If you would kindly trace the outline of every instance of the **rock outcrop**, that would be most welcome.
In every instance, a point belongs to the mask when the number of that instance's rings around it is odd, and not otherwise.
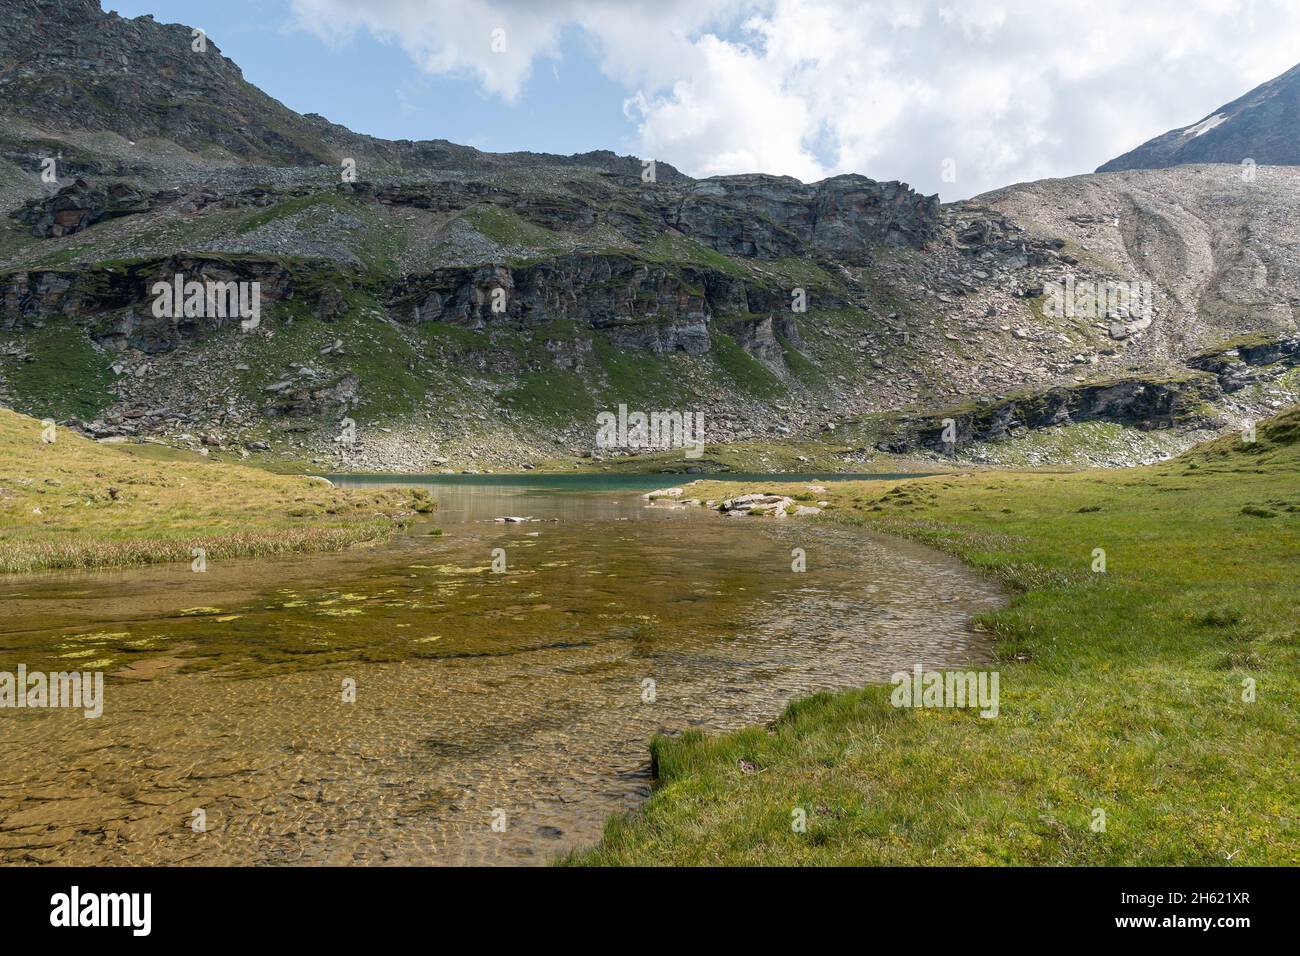
[[[748,175],[718,177],[698,183],[687,191],[670,224],[724,254],[767,259],[801,255],[807,250],[857,265],[870,261],[870,248],[881,245],[921,247],[936,234],[938,215],[938,196],[923,197],[899,182],[878,183],[857,175],[840,175],[809,186],[789,177]]]
[[[0,400],[39,417],[85,418],[96,435],[150,435],[181,443],[211,433],[339,467],[399,468],[488,461],[520,466],[559,455],[617,456],[636,452],[595,447],[594,413],[621,405],[703,414],[710,444],[748,442],[763,463],[765,443],[820,439],[839,468],[867,465],[882,447],[945,454],[934,409],[954,408],[962,441],[989,440],[1063,422],[1112,421],[1159,431],[1226,425],[1264,412],[1298,392],[1284,340],[1295,339],[1300,289],[1300,169],[1274,166],[1251,183],[1233,166],[1145,170],[1024,184],[946,206],[901,184],[845,174],[812,184],[765,174],[692,179],[666,163],[600,151],[571,156],[483,152],[443,141],[386,141],[356,134],[317,115],[298,115],[249,85],[213,44],[187,27],[103,13],[93,0],[0,0],[0,157],[12,174],[0,178],[0,228]],[[178,276],[202,283],[258,283],[262,316],[256,334],[209,310],[154,315],[152,285]],[[1076,296],[1054,310],[1055,289],[1149,287],[1141,314]],[[896,431],[838,441],[864,421],[904,421]],[[1193,136],[1199,143],[1246,125],[1245,111]],[[1284,81],[1251,109],[1266,117],[1284,100]],[[335,442],[343,413],[358,425],[355,445]],[[40,177],[53,158],[57,184]]]
[[[1218,383],[1208,374],[1193,374],[1160,380],[1133,378],[1062,388],[1013,397],[973,408],[958,408],[915,417],[903,416],[893,426],[893,435],[878,442],[878,449],[903,454],[923,449],[949,455],[973,443],[1000,441],[1023,431],[1091,421],[1112,422],[1144,430],[1195,424],[1205,405],[1219,395]]]
[[[0,75],[0,110],[41,126],[70,130],[111,131],[133,142],[150,138],[169,140],[184,149],[214,148],[243,160],[297,163],[336,162],[336,154],[328,143],[328,125],[303,118],[245,81],[239,68],[222,54],[214,42],[179,24],[161,24],[148,15],[131,19],[102,11],[98,0],[23,0],[5,4],[0,24],[0,59],[7,67]]]
[[[87,319],[91,336],[101,345],[119,351],[129,348],[150,354],[167,352],[203,333],[240,323],[240,315],[188,314],[176,307],[163,316],[154,315],[154,287],[158,282],[173,283],[177,275],[202,283],[256,283],[261,306],[269,306],[299,293],[305,297],[320,296],[329,286],[317,280],[328,266],[304,262],[292,268],[282,261],[246,257],[179,254],[171,257],[90,268],[30,270],[0,274],[0,330],[23,330],[55,319],[70,322]]]
[[[139,190],[126,183],[116,182],[105,185],[93,186],[79,178],[46,198],[29,200],[22,208],[11,213],[11,217],[31,226],[33,234],[40,238],[60,237],[76,233],[103,220],[148,212],[152,207],[151,199]]]
[[[710,329],[716,318],[727,317],[729,329],[750,353],[768,362],[780,361],[780,347],[773,333],[780,332],[797,345],[800,339],[785,290],[767,288],[719,271],[685,265],[662,265],[623,255],[570,255],[514,268],[504,263],[440,270],[424,276],[409,276],[387,292],[390,311],[399,320],[413,323],[445,322],[475,330],[508,325],[533,329],[557,321],[574,321],[607,334],[610,341],[621,347],[659,354],[678,351],[691,355],[706,355],[712,344]]]
[[[1258,337],[1227,348],[1216,349],[1193,357],[1188,363],[1189,367],[1215,375],[1224,393],[1236,392],[1259,383],[1262,375],[1300,366],[1300,337],[1290,337],[1272,341]]]

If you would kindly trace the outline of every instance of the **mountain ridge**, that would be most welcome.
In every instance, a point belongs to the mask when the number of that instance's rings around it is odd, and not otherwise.
[[[1207,115],[1196,123],[1169,131],[1108,162],[1097,169],[1098,173],[1135,169],[1167,168],[1174,165],[1216,163],[1271,165],[1300,165],[1300,64]]]
[[[1288,342],[1296,333],[1296,235],[1284,225],[1300,207],[1300,175],[1269,168],[1250,184],[1226,165],[1118,173],[1018,185],[947,206],[902,184],[846,174],[811,184],[761,173],[694,180],[670,166],[600,151],[567,157],[530,153],[490,154],[442,141],[381,141],[291,110],[252,88],[214,46],[197,54],[188,28],[102,14],[91,0],[39,0],[36,5],[95,38],[83,51],[52,43],[31,54],[16,38],[32,9],[4,0],[0,48],[0,208],[0,402],[107,440],[155,440],[208,453],[337,470],[517,467],[598,458],[607,466],[660,460],[593,448],[596,411],[621,406],[706,412],[713,452],[697,466],[885,467],[894,453],[941,457],[924,424],[937,409],[971,425],[969,454],[994,461],[1008,453],[1127,463],[1162,456],[1296,395],[1292,350],[1264,350],[1272,362],[1238,361],[1234,341]],[[156,316],[149,290],[179,273],[199,281],[259,283],[265,307],[251,334],[228,316]],[[1050,315],[1051,287],[1075,283],[1153,285],[1148,317],[1106,310]],[[1238,366],[1230,389],[1196,377],[1187,362],[1209,351]],[[35,96],[33,90],[106,90],[83,103]],[[194,89],[217,101],[209,112],[192,109]],[[342,421],[356,423],[355,441],[339,441]],[[54,156],[58,181],[43,182],[41,170]],[[1028,447],[1047,434],[1052,451]]]

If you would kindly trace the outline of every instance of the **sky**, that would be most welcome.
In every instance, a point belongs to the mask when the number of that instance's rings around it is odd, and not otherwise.
[[[567,154],[603,148],[667,162],[695,177],[760,171],[812,181],[847,172],[906,183],[949,202],[1017,182],[1083,173],[1165,131],[1194,124],[1217,108],[1300,62],[1300,0],[103,0],[104,9],[202,28],[250,81],[298,112],[316,112],[359,132],[394,139],[444,139],[493,151],[526,150]]]

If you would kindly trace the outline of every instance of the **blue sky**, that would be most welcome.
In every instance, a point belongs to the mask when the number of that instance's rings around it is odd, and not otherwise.
[[[850,171],[881,180],[898,179],[950,201],[1025,180],[1083,174],[1156,135],[1201,121],[1218,107],[1295,65],[1300,56],[1300,0],[931,0],[157,0],[103,0],[107,9],[202,27],[251,81],[298,112],[316,112],[357,131],[388,138],[440,138],[493,151],[526,150],[567,154],[601,148],[666,161],[693,176],[754,172],[791,175],[808,182]],[[507,49],[490,49],[489,36],[500,31]]]
[[[439,76],[420,70],[400,48],[363,32],[336,46],[294,26],[288,2],[274,0],[103,0],[103,7],[128,18],[152,13],[156,20],[203,28],[224,54],[238,64],[249,81],[300,113],[316,112],[355,131],[390,139],[443,139],[491,151],[527,150],[567,154],[605,148],[630,153],[635,127],[622,116],[626,93],[601,73],[588,37],[576,27],[563,31],[559,58],[540,61],[517,103],[490,93],[471,75]]]

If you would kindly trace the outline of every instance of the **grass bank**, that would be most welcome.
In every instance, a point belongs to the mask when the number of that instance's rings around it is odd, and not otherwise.
[[[104,445],[83,438],[64,428],[55,428],[52,442],[44,441],[42,422],[0,407],[0,573],[100,568],[191,559],[192,548],[203,548],[210,559],[338,549],[388,536],[414,511],[431,511],[434,502],[420,491],[345,491],[302,476],[276,475],[246,467],[202,461],[160,460],[152,446]]]
[[[987,720],[972,710],[894,708],[887,685],[799,700],[772,726],[712,737],[696,732],[652,741],[659,786],[642,812],[609,821],[601,846],[568,862],[586,864],[1188,864],[1279,865],[1300,863],[1300,461],[1300,408],[1263,424],[1253,445],[1231,435],[1157,466],[1118,471],[952,475],[896,482],[827,484],[823,494],[797,482],[763,489],[831,502],[824,517],[789,520],[841,520],[923,541],[956,554],[1003,582],[1014,595],[1010,606],[977,622],[995,640],[1001,713]],[[735,486],[700,482],[689,494],[720,498],[738,493]],[[816,555],[808,554],[808,574],[816,574]],[[791,825],[805,813],[803,833]]]

